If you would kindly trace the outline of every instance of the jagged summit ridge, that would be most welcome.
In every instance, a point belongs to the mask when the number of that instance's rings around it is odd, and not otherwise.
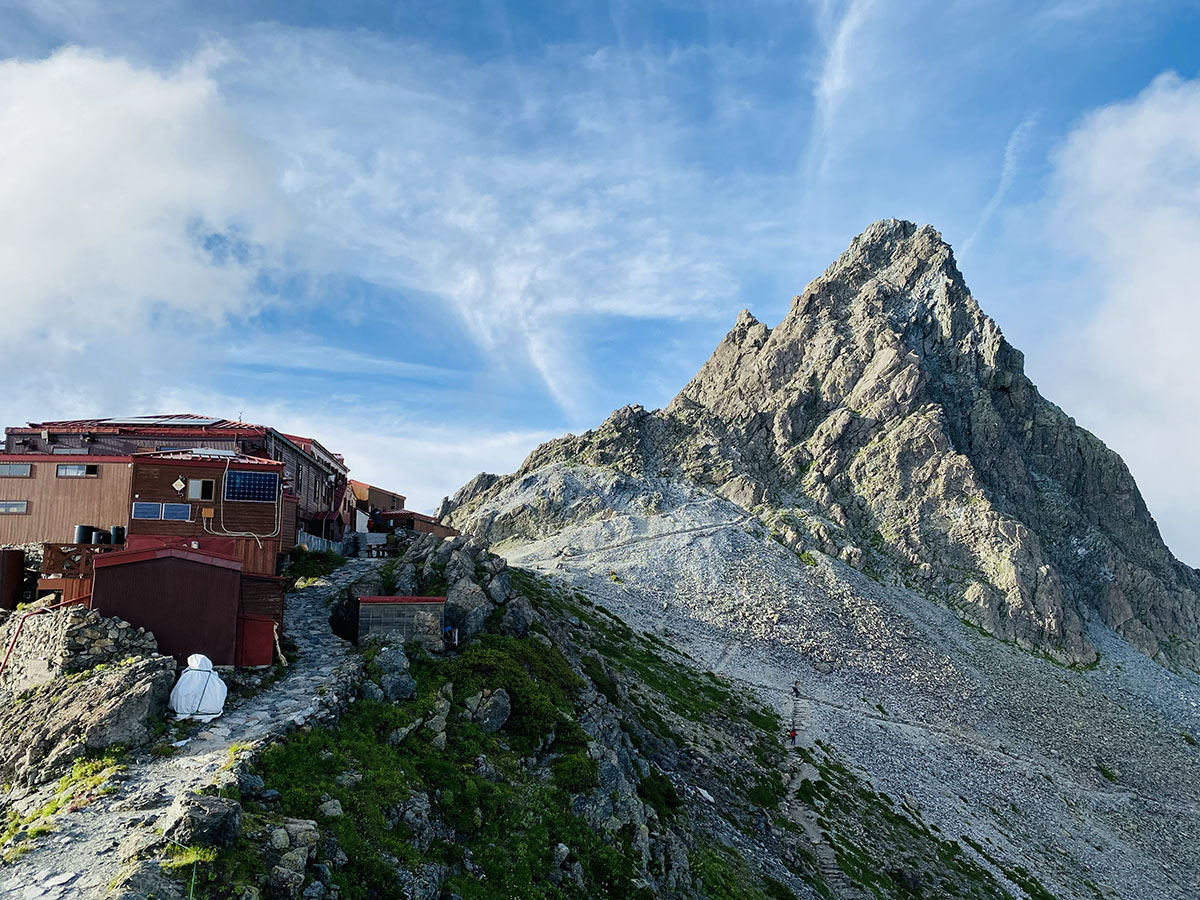
[[[797,510],[805,521],[794,540],[880,571],[957,608],[964,617],[998,636],[1074,664],[1095,659],[1085,620],[1095,616],[1149,656],[1200,669],[1200,578],[1170,555],[1122,459],[1039,394],[1024,372],[1024,359],[977,304],[956,265],[952,250],[932,227],[888,219],[869,226],[832,265],[795,298],[786,317],[772,330],[745,311],[700,370],[664,410],[649,413],[639,407],[621,409],[596,431],[550,443],[534,451],[516,475],[523,477],[555,461],[607,466],[635,476],[681,478],[713,489],[743,506]],[[507,482],[483,480],[487,487],[456,496],[456,525]]]

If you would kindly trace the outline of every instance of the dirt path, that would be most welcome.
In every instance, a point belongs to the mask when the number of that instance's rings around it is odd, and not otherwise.
[[[37,846],[10,865],[0,865],[0,897],[27,900],[93,900],[104,896],[122,866],[118,847],[138,829],[152,827],[178,794],[202,788],[218,779],[238,747],[251,746],[307,722],[320,721],[347,691],[361,659],[348,651],[351,646],[329,631],[327,599],[383,561],[354,558],[334,574],[286,597],[285,632],[299,648],[287,674],[265,691],[249,699],[229,703],[220,719],[194,728],[186,744],[170,757],[138,756],[130,760],[127,769],[113,781],[115,792],[88,806],[57,818],[55,831],[43,837]]]

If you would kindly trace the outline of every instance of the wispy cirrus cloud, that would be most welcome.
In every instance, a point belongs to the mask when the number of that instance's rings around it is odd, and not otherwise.
[[[731,174],[715,179],[690,157],[698,132],[660,98],[680,90],[695,60],[646,52],[553,50],[529,66],[508,60],[481,64],[374,37],[264,30],[238,45],[223,74],[234,97],[253,98],[255,121],[283,160],[282,184],[330,266],[344,266],[379,284],[421,293],[454,310],[474,338],[501,366],[530,365],[572,421],[588,413],[589,373],[580,360],[581,325],[598,317],[680,319],[713,315],[739,293],[739,266],[772,250],[772,234],[786,229],[786,211],[771,203],[774,177]],[[740,231],[748,220],[756,224],[753,247]]]
[[[1027,116],[1014,129],[1010,135],[1004,149],[1000,173],[996,187],[981,211],[973,231],[961,246],[960,254],[966,256],[1000,207],[1016,178],[1021,157],[1025,153],[1030,136],[1037,123],[1036,116]]]

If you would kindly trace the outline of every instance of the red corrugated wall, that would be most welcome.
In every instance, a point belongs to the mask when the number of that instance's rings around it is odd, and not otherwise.
[[[240,585],[240,574],[237,570],[183,559],[165,557],[97,568],[92,593],[92,607],[106,616],[115,616],[154,633],[161,653],[174,656],[181,665],[191,653],[203,653],[216,665],[235,665]]]
[[[238,619],[238,626],[236,654],[236,666],[268,666],[274,662],[274,638],[275,620],[269,616],[242,614]]]

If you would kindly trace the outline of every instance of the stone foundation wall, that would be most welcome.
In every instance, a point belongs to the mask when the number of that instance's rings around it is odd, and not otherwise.
[[[361,603],[359,609],[359,642],[363,642],[370,635],[384,636],[393,632],[401,632],[404,642],[414,641],[420,636],[436,639],[441,638],[444,603]]]
[[[119,619],[102,617],[99,613],[81,606],[72,606],[61,610],[29,616],[21,628],[19,637],[0,679],[0,690],[18,693],[68,673],[85,671],[103,663],[113,663],[132,656],[157,654],[157,644],[153,634]],[[0,653],[6,652],[25,612],[7,613],[0,628]]]

